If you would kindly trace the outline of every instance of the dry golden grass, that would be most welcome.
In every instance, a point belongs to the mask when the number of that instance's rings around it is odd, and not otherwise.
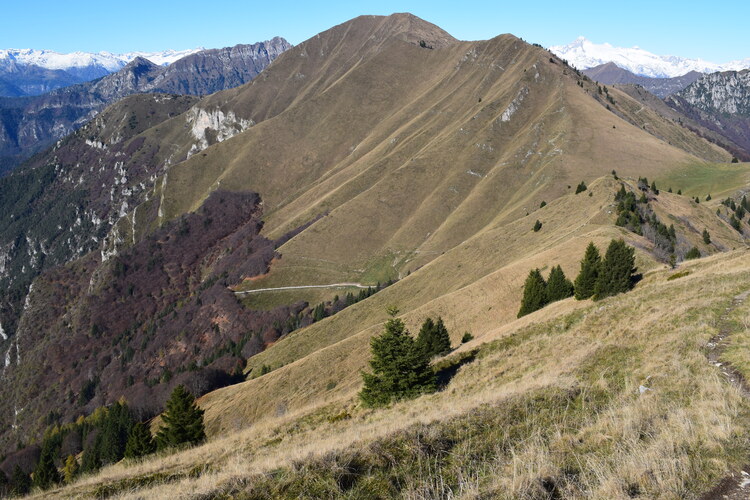
[[[192,498],[250,486],[272,470],[295,470],[301,464],[358,450],[366,454],[369,445],[416,428],[439,430],[472,417],[473,409],[497,407],[499,412],[512,401],[552,388],[589,392],[590,412],[585,405],[575,412],[575,421],[564,420],[569,408],[540,407],[541,413],[532,413],[523,439],[499,445],[490,463],[473,463],[468,455],[463,466],[467,476],[461,487],[464,495],[493,491],[502,498],[531,498],[538,491],[540,478],[553,477],[566,498],[626,498],[629,490],[649,498],[677,498],[695,495],[745,459],[746,443],[742,437],[749,429],[749,405],[706,359],[704,345],[715,333],[716,320],[736,294],[746,289],[750,273],[745,251],[706,258],[683,265],[691,274],[678,280],[666,281],[672,271],[653,272],[635,291],[597,303],[563,301],[485,335],[484,340],[497,339],[482,346],[477,360],[461,368],[446,390],[376,411],[361,409],[356,403],[356,387],[351,388],[334,402],[322,402],[277,416],[270,416],[247,428],[211,440],[208,444],[134,465],[120,463],[53,494],[63,497],[86,497],[102,485],[130,479],[133,490],[118,491],[118,498]],[[144,478],[157,473],[185,474],[200,464],[209,467],[200,477],[136,486]],[[423,470],[425,477],[440,482],[441,468]],[[575,480],[565,480],[565,469],[579,463]],[[238,411],[241,403],[228,401],[222,412]],[[328,419],[344,410],[350,413],[348,420]],[[650,389],[639,395],[640,384]]]

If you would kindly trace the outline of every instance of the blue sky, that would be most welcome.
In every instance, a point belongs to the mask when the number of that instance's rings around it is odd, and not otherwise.
[[[632,0],[628,2],[539,0],[442,2],[438,1],[320,2],[265,2],[216,0],[158,1],[39,1],[5,2],[0,13],[0,48],[42,48],[65,52],[79,50],[92,52],[105,51],[120,53],[135,50],[149,51],[202,47],[211,48],[260,41],[279,35],[296,44],[330,27],[362,14],[388,14],[394,12],[410,12],[439,26],[458,38],[468,40],[484,39],[508,32],[545,46],[565,44],[582,35],[597,43],[608,42],[617,46],[638,46],[651,52],[722,62],[750,57],[750,31],[743,27],[750,14],[750,2],[737,0],[706,3]]]

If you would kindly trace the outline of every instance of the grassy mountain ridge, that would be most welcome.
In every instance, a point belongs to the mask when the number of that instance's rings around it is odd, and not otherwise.
[[[286,52],[252,83],[191,103],[184,112],[138,132],[132,159],[145,147],[151,156],[141,164],[150,174],[140,182],[138,205],[127,205],[99,250],[68,266],[82,286],[69,296],[69,310],[47,308],[58,283],[52,271],[38,281],[49,288],[36,288],[19,332],[44,347],[49,339],[34,311],[59,312],[54,333],[65,343],[71,318],[88,318],[87,304],[112,297],[119,306],[112,318],[133,318],[144,322],[129,329],[131,335],[163,311],[182,331],[160,323],[138,355],[165,348],[148,366],[148,377],[178,358],[187,362],[191,347],[211,344],[216,338],[203,326],[239,324],[250,312],[232,296],[234,291],[284,286],[400,281],[333,316],[281,337],[264,337],[253,352],[243,352],[251,378],[268,366],[272,372],[202,397],[212,443],[196,451],[126,470],[112,469],[128,481],[145,469],[180,471],[171,481],[184,481],[202,457],[225,473],[228,439],[249,425],[253,450],[280,450],[269,461],[286,468],[300,444],[275,448],[287,429],[336,431],[337,414],[346,426],[363,423],[374,444],[415,422],[425,401],[438,402],[461,422],[479,406],[505,401],[486,394],[499,387],[523,407],[541,398],[543,405],[583,407],[554,425],[575,417],[583,432],[599,432],[598,412],[630,405],[636,375],[619,373],[615,382],[602,375],[610,361],[624,370],[631,347],[646,370],[652,366],[643,356],[646,333],[639,331],[633,347],[618,333],[623,349],[589,324],[574,331],[593,342],[589,347],[571,333],[564,354],[568,363],[546,369],[555,352],[550,332],[563,331],[599,309],[587,302],[564,301],[516,320],[523,280],[530,269],[560,265],[571,279],[590,240],[603,251],[611,238],[623,238],[638,249],[637,265],[646,278],[636,291],[651,300],[667,292],[665,265],[652,240],[617,226],[615,194],[623,182],[640,195],[635,177],[658,178],[662,193],[648,192],[648,205],[665,225],[675,225],[678,258],[694,245],[705,255],[745,246],[746,223],[737,231],[715,213],[719,199],[707,204],[666,192],[661,179],[673,179],[674,188],[696,193],[729,162],[731,155],[615,89],[604,90],[542,49],[508,34],[480,42],[458,42],[431,24],[403,14],[386,17],[364,16],[329,30]],[[358,408],[359,371],[367,365],[369,338],[380,330],[386,305],[397,304],[412,331],[426,316],[444,316],[455,346],[465,330],[476,337],[458,353],[480,347],[493,362],[467,366],[466,373],[480,371],[477,380],[459,377],[441,393],[379,413]],[[205,214],[219,193],[259,192],[256,215],[263,214],[262,232],[254,239],[223,237],[194,255],[175,246],[188,219],[188,235],[211,219]],[[214,292],[232,306],[206,313],[197,290],[215,285],[211,271],[215,259],[259,251],[260,241],[277,240],[272,259]],[[119,261],[141,273],[150,247],[169,242],[171,256],[149,286],[114,272]],[[102,342],[111,341],[111,357],[85,358],[91,374],[107,371],[112,381],[124,346],[109,327]],[[695,465],[707,474],[692,484],[680,470],[666,475],[692,492],[711,480],[735,458],[719,454],[720,466]],[[722,192],[733,195],[746,184],[747,165],[738,165],[734,174],[720,181]],[[565,491],[586,493],[602,486],[590,477],[582,482],[554,480]],[[111,478],[107,471],[67,490],[87,495]],[[22,414],[9,434],[30,433],[41,425],[36,415]],[[670,408],[687,408],[694,400],[677,397],[649,408],[658,419]],[[497,473],[497,485],[469,465],[483,491],[506,487],[506,469]],[[603,377],[604,392],[593,413],[586,413],[586,393]],[[114,383],[95,392],[96,403],[117,399],[123,387]],[[738,444],[707,425],[710,446]],[[628,328],[623,317],[605,308],[601,322]],[[736,406],[741,405],[714,382],[704,389]],[[727,258],[737,285],[745,272],[735,254]],[[137,312],[128,296],[141,294],[150,309]],[[116,137],[119,129],[106,119],[100,137]],[[630,310],[644,313],[636,299],[615,298]],[[410,416],[393,428],[382,423],[400,412]],[[52,386],[45,395],[48,405],[67,388]],[[663,353],[682,342],[664,332]],[[548,436],[541,421],[523,436]],[[173,309],[168,308],[176,288],[185,292]],[[115,113],[111,121],[125,128],[129,119]],[[214,482],[206,486],[216,492],[235,491]],[[193,329],[187,317],[194,312],[203,323]],[[646,479],[627,478],[647,488],[657,488]],[[506,344],[522,347],[512,356],[505,355]],[[711,231],[712,244],[703,244],[702,229]],[[696,353],[690,350],[684,357],[697,368]],[[290,305],[302,299],[291,290],[286,296]],[[433,413],[439,428],[454,425]],[[6,415],[14,411],[12,397],[5,402]],[[700,170],[703,180],[681,176]],[[531,231],[536,218],[543,222],[541,231]],[[450,399],[466,389],[469,399]],[[574,195],[581,180],[589,189]],[[706,270],[705,287],[716,282]],[[684,388],[684,374],[671,372]],[[22,373],[11,367],[6,380]],[[251,470],[270,470],[254,462]],[[29,404],[41,409],[41,398]],[[341,445],[356,442],[352,434]]]

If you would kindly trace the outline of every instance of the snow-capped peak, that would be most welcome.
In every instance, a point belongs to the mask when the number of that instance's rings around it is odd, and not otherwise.
[[[113,54],[108,52],[90,53],[83,52],[61,53],[47,50],[27,49],[0,49],[0,67],[14,63],[21,66],[35,65],[43,68],[55,70],[64,70],[78,68],[99,67],[111,72],[119,70],[137,57],[143,57],[158,65],[168,65],[181,58],[205,49],[199,48],[184,50],[168,50],[160,52],[132,52],[124,54]]]
[[[639,75],[650,77],[674,77],[681,76],[691,71],[706,73],[750,68],[750,58],[742,60],[719,64],[698,59],[689,59],[677,56],[662,56],[656,55],[636,46],[630,48],[614,47],[610,43],[596,44],[582,36],[578,36],[571,44],[550,47],[550,50],[560,57],[567,60],[570,64],[579,69],[586,69],[610,62],[614,63],[618,66]]]

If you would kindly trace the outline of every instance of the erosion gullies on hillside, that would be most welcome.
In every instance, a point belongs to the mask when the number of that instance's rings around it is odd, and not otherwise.
[[[126,96],[138,93],[159,93],[203,95],[238,86],[250,81],[277,57],[291,46],[285,39],[277,37],[271,40],[250,45],[239,45],[222,49],[207,50],[188,55],[167,66],[161,66],[141,57],[136,57],[120,70],[97,80],[62,88],[41,96],[21,98],[0,98],[0,174],[13,168],[32,155],[75,130],[92,118],[106,106]]]

